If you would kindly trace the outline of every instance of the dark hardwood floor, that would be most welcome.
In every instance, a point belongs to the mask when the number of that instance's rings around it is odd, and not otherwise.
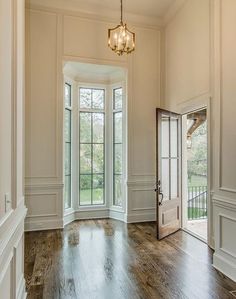
[[[37,299],[41,298],[48,299],[66,298],[91,299],[129,299],[188,298],[192,299],[197,298],[216,298],[221,299],[234,298],[229,292],[236,289],[236,284],[218,272],[211,266],[212,260],[212,251],[202,242],[184,232],[180,231],[161,241],[155,240],[155,223],[133,224],[125,224],[120,221],[108,220],[78,221],[70,224],[63,230],[35,232],[25,233],[25,274],[27,286],[28,299]]]

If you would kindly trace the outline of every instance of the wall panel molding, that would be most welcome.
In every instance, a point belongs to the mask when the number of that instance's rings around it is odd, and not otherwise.
[[[222,17],[223,11],[223,1],[221,0],[215,0],[217,12],[218,14],[217,20],[218,24],[217,23],[217,28],[219,28],[219,33],[216,40],[216,46],[219,47],[219,58],[218,56],[219,62],[219,67],[217,68],[216,69],[218,73],[219,88],[218,93],[219,91],[219,105],[218,112],[219,116],[218,121],[218,138],[219,150],[218,154],[219,164],[219,169],[218,173],[219,175],[218,179],[219,185],[219,190],[229,193],[236,193],[236,189],[231,187],[229,187],[223,184],[223,158],[222,160],[223,154],[223,111],[225,103],[223,103],[223,74],[224,70],[223,59],[223,15]]]

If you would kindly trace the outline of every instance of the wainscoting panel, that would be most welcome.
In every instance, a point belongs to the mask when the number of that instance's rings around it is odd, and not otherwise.
[[[223,198],[219,198],[215,196],[213,199],[213,205],[215,220],[215,238],[216,242],[215,251],[213,259],[213,266],[224,273],[236,282],[236,240],[235,236],[236,228],[236,202],[234,203],[228,200]]]
[[[28,211],[25,223],[25,227],[26,231],[32,230],[36,230],[55,229],[63,227],[63,184],[53,184],[45,185],[37,185],[27,186],[25,191],[26,195],[26,206],[28,207]]]
[[[145,180],[130,181],[127,183],[128,187],[128,206],[127,213],[125,221],[128,223],[136,222],[155,221],[156,219],[156,206],[155,179],[151,180],[147,178],[143,179]]]

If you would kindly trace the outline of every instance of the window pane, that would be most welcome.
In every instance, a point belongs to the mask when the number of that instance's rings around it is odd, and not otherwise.
[[[90,205],[91,203],[91,180],[92,176],[90,175],[80,175],[80,205]]]
[[[91,108],[92,106],[92,90],[87,88],[80,88],[80,108]]]
[[[67,109],[65,109],[65,135],[64,137],[66,142],[70,142],[71,140],[71,111]]]
[[[169,200],[169,160],[167,159],[162,159],[162,163],[161,174],[162,174],[161,185],[162,192],[164,196],[164,200]]]
[[[80,115],[80,142],[83,143],[91,143],[91,113],[85,113],[81,112]]]
[[[164,115],[162,116],[161,133],[161,146],[162,148],[161,153],[162,157],[169,157],[169,117],[168,117]]]
[[[171,123],[170,121],[171,127],[171,157],[177,157],[178,155],[178,119],[172,118],[171,119]]]
[[[65,207],[66,209],[71,207],[71,176],[65,176],[65,180],[64,193],[64,201]]]
[[[171,162],[171,198],[174,198],[178,197],[178,160],[176,159],[172,159]]]
[[[89,144],[81,144],[80,147],[80,173],[83,174],[91,174],[91,145]]]
[[[122,88],[117,88],[119,89],[115,89],[114,92],[113,107],[113,109],[122,109]]]
[[[104,202],[104,176],[102,175],[93,175],[93,204],[103,204]]]
[[[67,175],[71,174],[71,145],[70,143],[66,143],[65,146],[65,175]]]
[[[117,174],[121,174],[122,172],[122,144],[114,144],[114,173]]]
[[[64,96],[65,100],[65,106],[71,106],[71,86],[69,84],[65,84],[65,90],[64,88],[65,94]]]
[[[104,90],[100,89],[93,89],[92,108],[93,107],[95,109],[104,109],[104,92],[105,94]]]
[[[120,175],[114,175],[114,205],[119,206],[123,205],[122,204],[122,176]]]
[[[114,113],[114,142],[117,143],[122,143],[122,112],[116,112],[118,113]]]
[[[93,173],[104,173],[104,145],[102,144],[94,144],[93,147]]]
[[[93,113],[93,143],[103,143],[104,141],[104,114],[102,113]]]

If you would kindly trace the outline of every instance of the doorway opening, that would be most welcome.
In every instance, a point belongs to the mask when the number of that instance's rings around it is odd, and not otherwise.
[[[207,167],[208,163],[207,159],[208,149],[207,122],[207,110],[205,109],[200,110],[189,113],[182,116],[182,128],[183,132],[182,145],[182,190],[183,199],[182,206],[183,228],[197,237],[207,242],[208,228],[208,186]]]

